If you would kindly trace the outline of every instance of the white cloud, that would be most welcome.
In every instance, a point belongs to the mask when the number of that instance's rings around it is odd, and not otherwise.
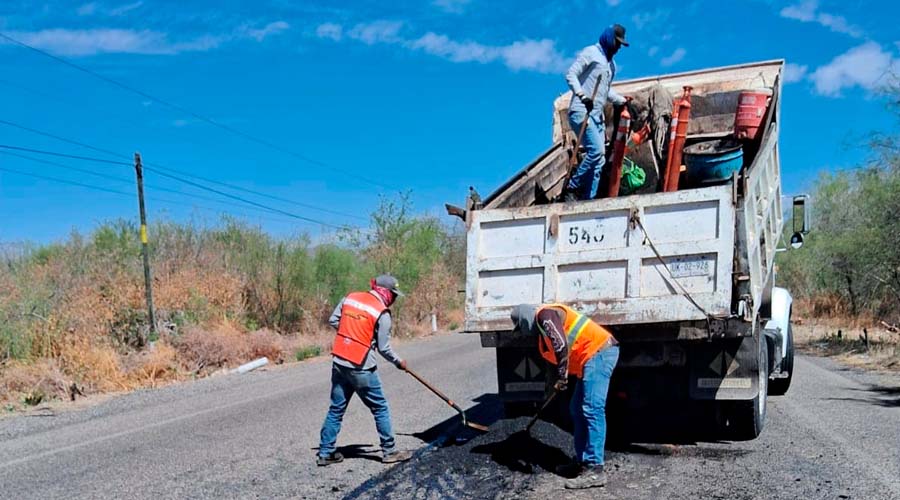
[[[25,43],[58,55],[67,56],[87,56],[111,53],[123,53],[153,55],[171,55],[186,52],[203,52],[217,48],[227,42],[249,38],[261,41],[268,35],[285,30],[287,24],[280,21],[272,23],[261,29],[250,29],[242,27],[231,33],[221,34],[207,34],[180,40],[172,40],[167,33],[151,30],[112,29],[105,28],[85,29],[49,29],[27,32],[10,32],[11,36]]]
[[[804,79],[808,70],[808,66],[791,63],[786,63],[784,69],[784,83],[791,83],[798,82]]]
[[[888,83],[890,78],[900,75],[900,59],[894,54],[884,50],[877,42],[867,42],[836,57],[829,63],[816,69],[809,77],[819,94],[834,97],[839,96],[844,88],[860,87],[867,90],[874,90]]]
[[[445,35],[441,35],[429,32],[418,39],[408,42],[407,47],[417,50],[421,50],[429,54],[445,58],[454,62],[478,62],[485,63],[496,59],[498,55],[496,51],[479,43],[471,42],[456,42]]]
[[[172,126],[179,128],[185,127],[189,123],[187,120],[181,119],[177,119],[172,122]]]
[[[653,57],[659,52],[660,48],[659,46],[652,46],[648,49],[647,53],[649,57]]]
[[[97,10],[98,6],[96,2],[91,2],[82,5],[77,8],[76,13],[80,16],[86,16],[94,14]]]
[[[276,21],[268,24],[262,28],[256,29],[245,27],[241,30],[247,36],[254,39],[259,42],[263,41],[268,36],[280,33],[290,28],[290,25],[284,21]]]
[[[143,5],[144,1],[137,1],[132,3],[119,6],[110,10],[109,13],[110,16],[121,16],[129,12],[139,8]]]
[[[671,66],[683,60],[686,54],[686,49],[679,47],[674,50],[672,54],[668,56],[661,59],[660,64],[665,67]]]
[[[444,11],[449,13],[458,14],[462,13],[467,6],[471,3],[471,0],[433,0],[432,4]]]
[[[337,41],[346,37],[369,45],[380,44],[396,45],[410,50],[422,52],[458,63],[473,62],[484,63],[501,62],[514,71],[527,70],[542,72],[558,72],[567,68],[567,58],[557,50],[554,41],[547,39],[537,40],[525,39],[506,45],[488,45],[473,41],[458,41],[442,34],[429,32],[417,38],[405,38],[400,33],[404,23],[390,21],[377,21],[370,23],[358,24],[345,33],[342,26],[331,23],[320,25],[315,32],[318,37],[331,39]]]
[[[642,11],[632,15],[631,20],[636,29],[641,30],[646,27],[651,28],[667,20],[671,14],[671,10],[663,8],[657,8],[656,10],[650,11]]]
[[[606,0],[607,5],[612,6],[616,6],[620,4],[622,0]]]
[[[373,45],[377,43],[397,43],[402,41],[398,34],[404,23],[397,21],[386,21],[380,20],[369,23],[360,23],[353,27],[347,34],[351,38],[358,40],[368,45]]]
[[[530,70],[542,72],[559,72],[564,70],[568,65],[566,58],[556,50],[555,42],[549,39],[535,40],[525,39],[500,48],[502,58],[508,68],[515,70]]]
[[[810,22],[815,20],[816,16],[816,11],[818,7],[818,0],[806,0],[799,4],[788,6],[782,9],[780,13],[781,16],[786,18],[798,20],[804,22]]]
[[[333,23],[325,23],[318,26],[316,30],[316,37],[330,39],[334,41],[340,41],[343,35],[343,29],[341,25]]]
[[[864,36],[862,29],[856,26],[851,25],[844,16],[839,16],[819,11],[819,5],[818,0],[805,0],[798,4],[787,6],[780,11],[780,15],[785,18],[796,20],[803,22],[814,22],[835,32],[845,34],[854,38],[860,38]]]

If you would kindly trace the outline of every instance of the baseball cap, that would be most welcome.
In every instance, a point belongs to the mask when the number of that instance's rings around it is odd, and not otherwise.
[[[375,285],[381,287],[386,288],[398,296],[404,296],[405,294],[401,292],[399,288],[399,284],[396,278],[388,274],[383,274],[375,278]]]
[[[625,29],[622,25],[618,24],[614,24],[613,27],[616,40],[621,43],[621,45],[628,47],[630,45],[625,40]]]

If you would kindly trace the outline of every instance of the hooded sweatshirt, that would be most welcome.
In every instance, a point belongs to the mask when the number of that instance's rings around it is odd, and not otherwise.
[[[582,96],[592,97],[595,85],[599,85],[594,101],[593,109],[591,116],[599,124],[603,124],[603,109],[608,101],[620,106],[626,102],[624,98],[612,89],[610,85],[615,75],[616,69],[613,59],[615,52],[615,36],[613,28],[609,26],[601,35],[598,43],[584,48],[566,73],[566,80],[575,97],[572,98],[569,109],[569,113],[578,112],[584,113],[586,109],[581,101]]]

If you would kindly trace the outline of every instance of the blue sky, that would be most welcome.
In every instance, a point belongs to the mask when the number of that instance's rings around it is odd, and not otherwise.
[[[470,184],[486,194],[550,145],[551,100],[566,89],[562,73],[579,49],[595,41],[602,28],[615,21],[625,25],[632,45],[617,56],[620,79],[777,58],[789,61],[782,109],[781,158],[786,193],[806,190],[819,171],[853,167],[868,158],[863,138],[871,130],[896,130],[898,123],[875,93],[892,72],[900,75],[900,7],[894,2],[803,0],[780,2],[759,0],[664,2],[659,0],[541,1],[438,0],[353,2],[262,0],[251,2],[148,1],[114,0],[40,3],[5,0],[0,7],[0,32],[294,153],[290,154],[252,142],[12,44],[0,42],[0,119],[128,155],[140,150],[147,164],[153,163],[349,215],[338,215],[264,198],[252,199],[291,213],[335,224],[360,224],[382,195],[410,188],[417,211],[438,214],[444,201],[461,203]],[[136,201],[130,197],[0,171],[0,242],[59,240],[75,229],[88,232],[99,220],[136,216]],[[243,207],[228,199],[226,205],[188,197],[192,194],[217,198],[147,172],[149,216],[215,221],[219,210],[240,214],[276,234],[322,233],[323,227]],[[134,171],[126,167],[43,157],[59,164],[97,171],[92,175],[0,153],[0,167],[132,192]],[[104,157],[98,153],[0,124],[0,144]]]

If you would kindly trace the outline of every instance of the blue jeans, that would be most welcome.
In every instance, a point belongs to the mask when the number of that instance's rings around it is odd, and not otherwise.
[[[604,450],[606,438],[606,414],[605,409],[610,379],[619,357],[619,346],[608,346],[597,353],[588,360],[584,368],[583,378],[577,380],[571,401],[570,408],[573,417],[574,433],[575,460],[588,466],[604,465]]]
[[[395,452],[395,440],[392,428],[388,404],[383,392],[380,379],[375,370],[357,370],[333,364],[332,369],[332,376],[331,403],[320,433],[320,445],[318,454],[323,457],[328,456],[335,452],[337,437],[340,431],[343,418],[349,403],[354,393],[358,395],[374,416],[377,431],[379,435],[382,451],[386,455]]]
[[[592,115],[589,120],[580,144],[585,147],[586,153],[583,159],[571,177],[567,187],[581,200],[596,199],[599,184],[601,171],[605,163],[605,125],[601,115],[599,120]],[[580,132],[586,114],[580,110],[568,113],[569,123],[576,135]]]

